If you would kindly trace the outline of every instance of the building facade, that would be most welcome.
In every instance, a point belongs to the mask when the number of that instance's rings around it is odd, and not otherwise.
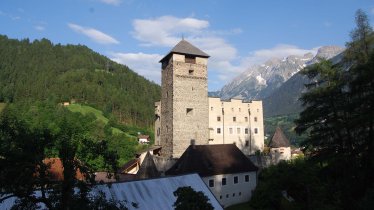
[[[218,98],[208,98],[207,69],[208,55],[186,41],[182,40],[161,60],[162,68],[161,101],[155,103],[155,144],[162,147],[161,153],[163,157],[172,158],[179,158],[190,144],[202,145],[213,144],[235,144],[244,154],[249,155],[257,151],[262,151],[264,143],[263,115],[262,102],[260,101],[243,102],[242,100],[233,99],[229,101],[222,101]]]
[[[209,144],[235,144],[244,154],[249,155],[254,153],[257,151],[263,151],[264,143],[264,135],[263,116],[262,101],[255,101],[245,102],[239,99],[232,99],[228,101],[223,101],[218,98],[209,97]]]

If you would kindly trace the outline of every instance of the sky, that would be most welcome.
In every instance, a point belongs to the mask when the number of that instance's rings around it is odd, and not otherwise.
[[[218,90],[252,65],[257,65],[273,57],[281,58],[290,55],[302,55],[309,52],[315,53],[320,46],[335,45],[344,47],[346,42],[350,40],[349,34],[355,26],[354,17],[357,9],[363,9],[367,14],[373,27],[374,17],[374,1],[364,0],[209,0],[157,0],[0,0],[0,34],[17,39],[37,39],[46,38],[57,44],[82,44],[115,61],[126,65],[139,74],[150,80],[160,84],[161,76],[161,67],[159,60],[165,55],[183,38],[204,51],[211,56],[208,63],[208,91]]]

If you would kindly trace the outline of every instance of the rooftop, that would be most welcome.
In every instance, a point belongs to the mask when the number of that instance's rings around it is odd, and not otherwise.
[[[269,147],[272,148],[286,147],[290,147],[290,143],[286,136],[285,135],[280,127],[277,127],[273,136],[270,142],[269,143]]]
[[[180,158],[166,173],[168,175],[175,175],[193,173],[197,173],[202,177],[215,175],[222,174],[229,174],[247,172],[253,171],[257,171],[259,169],[233,144],[218,144],[216,145],[190,145]]]
[[[167,55],[159,61],[161,62],[168,57],[169,57],[169,55],[173,53],[177,53],[185,55],[194,55],[196,56],[208,58],[210,56],[198,48],[194,46],[190,43],[183,39],[167,54]]]

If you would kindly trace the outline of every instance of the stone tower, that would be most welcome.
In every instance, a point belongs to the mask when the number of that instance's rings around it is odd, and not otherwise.
[[[161,115],[161,134],[160,143],[162,147],[162,156],[166,157],[179,158],[190,144],[195,144],[200,145],[208,143],[209,134],[208,125],[209,115],[208,108],[207,69],[207,61],[210,56],[205,53],[185,40],[182,40],[159,62],[162,63],[162,74]]]

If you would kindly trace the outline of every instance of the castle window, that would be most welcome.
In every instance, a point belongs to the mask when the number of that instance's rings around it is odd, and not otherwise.
[[[193,109],[191,108],[187,108],[186,111],[186,115],[190,116],[193,115]]]
[[[249,182],[249,175],[245,175],[245,182]]]
[[[241,112],[241,108],[239,108],[239,112]]]
[[[189,63],[194,64],[196,63],[196,57],[195,56],[185,55],[185,63]]]
[[[248,122],[248,117],[245,117],[245,122]]]
[[[211,111],[213,111],[213,107],[211,107]]]
[[[233,197],[235,197],[235,193],[233,193]]]
[[[248,134],[249,133],[249,129],[247,128],[245,128],[245,134]]]
[[[236,122],[236,117],[233,117],[233,122]]]
[[[222,186],[226,185],[226,178],[222,178]]]
[[[238,176],[234,176],[234,184],[237,184],[238,182]]]
[[[237,128],[237,134],[240,134],[241,130],[240,128]]]
[[[194,71],[193,69],[190,69],[188,73],[190,74],[188,75],[193,75]]]
[[[217,118],[217,121],[221,121],[221,117],[219,115]]]
[[[245,142],[245,146],[248,147],[249,145],[249,141],[247,139]]]
[[[254,121],[257,122],[257,117],[254,117]]]
[[[226,198],[229,198],[229,194],[226,194]]]
[[[221,132],[221,128],[217,128],[217,134],[220,134]]]
[[[211,179],[209,181],[209,187],[214,187],[214,181],[215,180]]]
[[[229,128],[229,133],[232,134],[233,134],[233,128]]]
[[[234,108],[231,108],[232,111],[234,111]]]
[[[222,195],[220,195],[220,199],[222,199]]]
[[[241,196],[241,192],[239,192],[239,196]]]
[[[255,134],[258,134],[258,128],[255,128],[254,131]]]
[[[160,128],[158,128],[157,131],[157,136],[160,136]]]

